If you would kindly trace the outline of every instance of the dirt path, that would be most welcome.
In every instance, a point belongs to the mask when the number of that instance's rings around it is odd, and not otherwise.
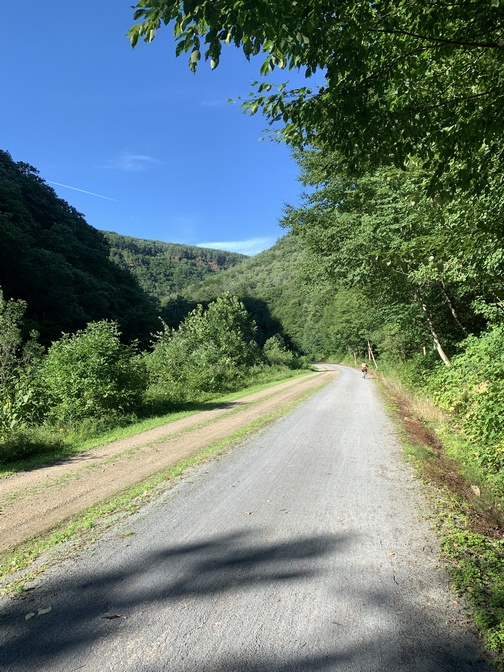
[[[425,517],[429,510],[410,465],[406,464],[393,427],[386,416],[373,381],[361,379],[358,371],[340,366],[340,375],[301,404],[221,458],[195,468],[155,502],[101,534],[94,544],[49,567],[18,594],[0,597],[0,667],[3,672],[163,672],[406,672],[490,672],[462,601],[449,590],[448,578],[439,564],[437,540]],[[228,420],[296,395],[301,389],[329,380],[332,374],[320,374],[285,387],[272,397],[230,412]],[[226,418],[222,417],[206,426],[213,429]]]
[[[143,433],[75,456],[58,464],[11,476],[0,480],[0,553],[40,533],[45,532],[87,507],[112,496],[191,455],[289,403],[304,393],[337,375],[336,371],[325,371],[288,381],[209,411],[205,411]]]

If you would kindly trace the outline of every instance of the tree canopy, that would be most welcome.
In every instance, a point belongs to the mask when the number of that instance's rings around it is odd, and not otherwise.
[[[141,38],[150,43],[162,25],[171,25],[177,43],[176,54],[188,53],[190,70],[195,71],[202,56],[215,68],[221,59],[224,45],[235,44],[248,58],[262,54],[261,74],[266,76],[276,68],[300,71],[307,79],[319,72],[320,84],[290,88],[286,82],[276,88],[269,82],[256,83],[256,91],[244,105],[251,114],[261,110],[286,141],[295,146],[312,145],[341,152],[348,170],[356,175],[383,164],[405,167],[413,156],[419,158],[436,180],[448,173],[457,185],[484,185],[486,165],[503,159],[504,101],[504,4],[497,0],[467,0],[414,3],[409,0],[384,0],[378,3],[361,0],[258,0],[252,4],[247,0],[139,0],[133,17],[137,22],[128,33],[134,47]]]
[[[478,333],[488,319],[502,319],[502,306],[504,246],[500,229],[502,219],[500,179],[487,185],[488,194],[478,197],[458,194],[448,203],[429,196],[424,191],[425,174],[419,169],[401,170],[383,167],[356,180],[338,173],[325,178],[332,160],[330,155],[312,151],[299,154],[303,183],[312,190],[304,196],[302,207],[287,207],[284,222],[315,254],[317,275],[330,280],[336,288],[357,288],[368,297],[377,323],[401,326],[401,330],[420,335],[429,332],[441,358],[449,364],[445,351],[452,351],[467,333]]]

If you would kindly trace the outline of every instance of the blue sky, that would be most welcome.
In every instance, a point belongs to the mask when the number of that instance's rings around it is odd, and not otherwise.
[[[141,44],[133,51],[125,35],[132,23],[132,0],[88,0],[84,2],[26,0],[22,3],[6,3],[2,9],[2,103],[0,107],[0,148],[9,151],[13,159],[34,165],[59,195],[76,208],[93,227],[140,238],[209,246],[252,254],[271,246],[284,232],[277,223],[285,203],[296,203],[302,186],[297,181],[298,169],[285,145],[260,140],[267,124],[263,116],[248,117],[227,99],[248,96],[261,62],[248,63],[242,53],[233,47],[225,50],[220,66],[214,71],[202,61],[195,76],[187,68],[187,54],[175,59],[175,42],[169,29],[161,30],[152,45]],[[278,81],[289,80],[290,73],[281,73]]]

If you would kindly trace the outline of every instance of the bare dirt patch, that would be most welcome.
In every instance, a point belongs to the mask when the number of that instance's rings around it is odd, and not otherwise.
[[[82,453],[56,464],[28,472],[13,475],[0,480],[0,552],[16,546],[36,535],[45,532],[86,508],[119,493],[129,487],[221,440],[253,422],[269,415],[309,391],[327,382],[338,373],[334,371],[323,371],[301,378],[294,379],[207,411],[203,411],[183,419],[123,440]]]
[[[465,526],[469,531],[498,539],[502,538],[504,531],[504,520],[502,512],[497,505],[486,500],[482,502],[480,498],[479,490],[462,474],[460,465],[446,454],[445,449],[436,432],[427,425],[426,421],[415,415],[409,398],[399,392],[388,391],[388,395],[394,406],[394,417],[396,424],[400,426],[407,441],[410,445],[420,447],[427,450],[427,458],[422,461],[421,472],[424,479],[436,487],[441,488],[455,496],[452,504],[466,520]]]

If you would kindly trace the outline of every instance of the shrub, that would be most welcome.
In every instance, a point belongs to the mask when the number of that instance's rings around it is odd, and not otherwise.
[[[445,367],[436,374],[430,386],[432,396],[440,407],[451,412],[457,420],[464,433],[474,442],[477,458],[480,465],[497,474],[504,466],[504,327],[498,326],[478,337],[470,336],[464,342],[465,352],[453,358],[451,367]]]
[[[224,391],[237,388],[246,375],[248,368],[259,360],[259,352],[254,339],[255,327],[242,303],[235,297],[226,293],[210,304],[207,311],[200,305],[189,314],[177,330],[171,330],[166,324],[163,331],[155,335],[154,350],[145,357],[152,385],[165,388],[167,396],[174,401],[185,400],[196,400],[206,393]]]
[[[309,365],[307,360],[305,357],[301,357],[288,348],[283,337],[279,334],[275,334],[266,341],[263,348],[263,353],[268,363],[272,366],[284,366],[293,369],[307,368]]]
[[[0,442],[7,442],[18,429],[34,422],[37,416],[38,404],[38,399],[33,381],[32,370],[42,355],[42,348],[36,341],[38,334],[33,331],[28,339],[23,342],[22,326],[26,305],[24,301],[5,300],[0,289]]]
[[[147,384],[147,377],[143,361],[135,351],[134,346],[129,347],[121,343],[118,326],[115,322],[102,321],[89,324],[85,330],[81,330],[72,335],[64,334],[62,339],[52,344],[39,370],[40,382],[45,395],[47,418],[50,423],[69,424],[88,418],[97,418],[113,415],[121,415],[135,410],[140,406]]]

